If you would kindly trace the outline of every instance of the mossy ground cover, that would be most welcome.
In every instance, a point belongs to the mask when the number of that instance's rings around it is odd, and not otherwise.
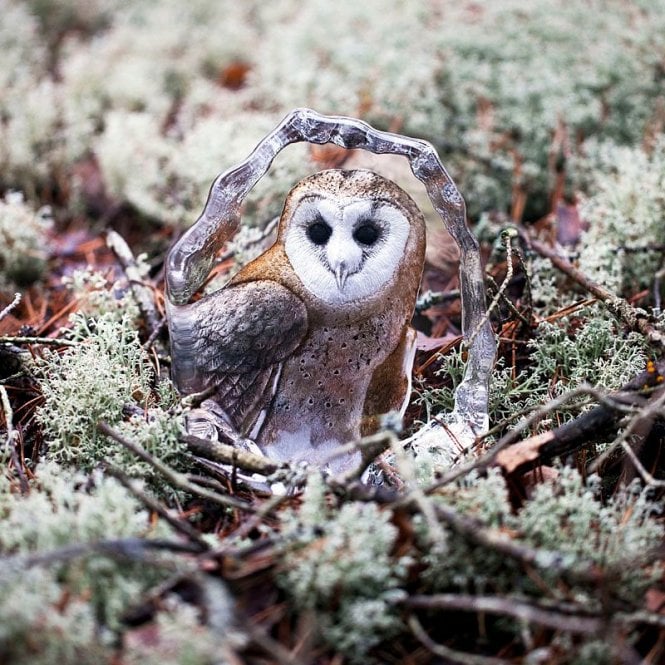
[[[0,286],[0,663],[212,664],[217,663],[659,663],[665,656],[663,529],[665,363],[662,291],[665,239],[665,4],[661,2],[365,2],[109,2],[0,0]],[[271,497],[216,468],[183,434],[184,416],[193,405],[172,388],[164,312],[163,262],[170,243],[198,216],[214,175],[238,161],[291,108],[307,104],[322,112],[347,114],[431,140],[468,201],[470,222],[481,240],[499,352],[490,395],[490,432],[468,450],[456,451],[456,466],[442,468],[435,448],[416,443],[382,456],[383,485],[378,490],[299,467],[266,471],[290,493]],[[464,364],[454,251],[430,218],[428,258],[416,324],[425,336],[416,360],[413,393],[401,440],[450,410]],[[307,173],[358,159],[337,151],[296,147],[279,158],[245,208],[246,227],[219,259],[207,289],[220,284],[271,239],[264,234],[290,187]],[[134,256],[119,250],[111,229],[126,240]]]

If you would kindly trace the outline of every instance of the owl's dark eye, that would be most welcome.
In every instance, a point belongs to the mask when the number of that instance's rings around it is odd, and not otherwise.
[[[378,227],[371,223],[364,223],[356,229],[353,234],[353,238],[358,242],[364,245],[371,246],[377,241],[380,235],[380,231]]]
[[[319,220],[312,224],[307,229],[307,235],[314,244],[319,245],[325,245],[329,239],[332,233],[331,227],[323,221]]]

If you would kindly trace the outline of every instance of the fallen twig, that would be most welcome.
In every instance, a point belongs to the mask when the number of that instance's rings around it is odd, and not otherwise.
[[[269,636],[263,629],[249,622],[245,624],[244,628],[253,642],[276,661],[280,665],[304,665],[304,663],[281,644]]]
[[[5,415],[6,431],[6,449],[19,477],[21,492],[25,495],[29,490],[29,484],[24,472],[18,453],[16,444],[19,438],[19,434],[14,427],[13,422],[13,410],[5,387],[0,384],[0,404]],[[0,460],[3,456],[2,451],[0,451]]]
[[[415,311],[419,313],[436,305],[441,304],[450,300],[455,300],[460,298],[460,289],[453,289],[445,292],[434,292],[429,290],[422,294],[418,299],[415,306]]]
[[[627,442],[628,437],[634,434],[638,427],[645,423],[647,424],[647,430],[650,431],[656,418],[661,417],[665,403],[665,385],[653,392],[651,400],[642,408],[638,411],[625,428],[602,454],[591,466],[591,471],[597,471],[618,446],[621,446],[646,484],[656,487],[665,487],[665,481],[654,478],[652,474],[645,469],[633,449]],[[662,377],[660,371],[657,376]]]
[[[588,561],[584,562],[576,561],[574,556],[551,550],[540,549],[516,542],[497,529],[487,528],[478,520],[467,516],[448,505],[437,503],[435,509],[438,518],[463,537],[476,544],[501,553],[512,558],[525,565],[530,565],[553,572],[569,578],[574,581],[596,583],[603,579],[604,575],[593,562]]]
[[[361,462],[355,467],[341,474],[333,480],[337,485],[347,485],[361,478],[369,466],[376,457],[384,452],[393,445],[398,440],[395,432],[391,430],[383,430],[381,431],[364,437],[356,441],[341,445],[335,449],[326,457],[321,466],[323,466],[331,460],[357,451],[361,452],[362,458]]]
[[[556,630],[573,633],[596,634],[600,633],[606,626],[606,621],[600,617],[564,614],[541,608],[535,604],[511,597],[488,596],[460,594],[436,594],[432,595],[412,595],[399,602],[407,607],[423,609],[459,610],[482,613],[487,613],[511,617],[518,620],[547,627]]]
[[[0,321],[4,318],[16,307],[17,307],[20,302],[22,297],[20,293],[16,293],[12,302],[7,305],[0,313]]]
[[[18,435],[13,426],[13,412],[6,388],[0,384],[0,404],[5,415],[6,429],[6,450],[10,452],[13,448]]]
[[[257,455],[230,445],[186,434],[181,438],[193,453],[216,462],[233,465],[246,471],[260,473],[264,475],[270,475],[279,469],[289,467],[286,463],[277,462],[269,458]]]
[[[39,565],[48,565],[70,561],[91,554],[102,554],[113,557],[144,560],[146,551],[159,550],[185,554],[200,554],[198,545],[180,541],[174,541],[162,539],[152,539],[133,537],[128,538],[104,540],[74,544],[51,550],[27,555],[21,554],[0,558],[0,567],[5,567],[18,569],[27,568]]]
[[[174,470],[150,454],[138,444],[130,440],[104,422],[99,422],[97,426],[100,432],[108,436],[129,450],[156,470],[174,486],[178,488],[222,506],[239,509],[254,514],[255,508],[249,504],[233,497],[217,493],[196,485],[188,481],[186,475]]]
[[[0,344],[13,344],[17,345],[28,344],[36,344],[48,346],[78,346],[82,343],[79,341],[69,340],[58,338],[49,338],[29,336],[0,336]]]
[[[493,465],[500,452],[517,441],[521,432],[528,429],[550,412],[554,411],[563,405],[581,396],[589,394],[598,395],[598,391],[589,386],[581,386],[552,400],[538,409],[532,410],[530,414],[523,418],[482,456],[465,464],[455,467],[441,476],[434,482],[424,489],[425,494],[429,494],[446,485],[474,471],[482,471]]]
[[[665,348],[665,335],[653,326],[647,313],[632,306],[625,299],[618,296],[593,280],[556,251],[556,249],[536,239],[524,227],[518,227],[519,236],[535,251],[542,256],[549,259],[554,266],[560,270],[590,293],[603,302],[610,312],[622,320],[630,329],[639,331],[648,338],[650,342],[661,348]]]
[[[600,404],[571,421],[551,430],[528,438],[500,451],[496,457],[496,463],[509,475],[521,473],[552,459],[572,452],[595,441],[603,440],[611,432],[615,432],[626,413],[643,413],[643,409],[652,408],[645,405],[652,403],[655,409],[662,402],[665,389],[660,383],[661,371],[665,372],[665,364],[661,364],[660,369],[653,365],[626,384],[617,392],[604,395],[598,393]],[[595,464],[600,464],[621,441],[617,441]]]
[[[415,615],[411,615],[407,622],[409,627],[418,641],[433,654],[445,659],[445,663],[452,665],[509,665],[510,661],[499,658],[478,655],[460,651],[445,646],[439,643],[434,642],[424,629],[418,619]]]
[[[172,528],[181,533],[200,547],[201,551],[209,550],[209,546],[198,531],[187,522],[174,516],[158,501],[147,494],[125,474],[119,469],[112,467],[106,467],[107,473],[115,478],[131,493],[149,509],[162,517]]]
[[[505,229],[501,234],[506,254],[506,261],[507,269],[505,277],[495,294],[487,309],[483,322],[488,318],[497,306],[499,302],[502,298],[512,279],[513,273],[513,264],[511,239],[517,235],[513,229]],[[476,328],[469,340],[468,344],[470,345],[482,324]],[[515,310],[521,318],[521,314],[515,309]]]
[[[106,242],[109,248],[113,251],[124,271],[131,290],[139,308],[144,317],[149,329],[153,331],[159,328],[161,319],[155,307],[152,290],[145,285],[143,276],[139,270],[138,263],[129,246],[122,236],[114,230],[108,230]]]

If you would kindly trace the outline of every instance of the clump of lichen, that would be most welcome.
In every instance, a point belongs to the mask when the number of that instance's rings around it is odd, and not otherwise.
[[[482,242],[499,222],[550,214],[553,201],[575,199],[588,228],[569,256],[585,273],[626,297],[651,288],[662,263],[665,172],[665,142],[661,132],[665,1],[550,0],[419,4],[395,0],[284,2],[73,0],[0,0],[0,91],[0,191],[19,187],[30,200],[52,201],[63,223],[85,210],[117,215],[121,224],[141,217],[171,226],[189,225],[201,211],[214,176],[238,162],[294,106],[361,117],[380,127],[432,140],[469,203],[470,218],[482,217]],[[181,406],[163,372],[161,353],[150,353],[137,332],[146,327],[129,285],[89,270],[70,273],[65,281],[80,308],[61,337],[75,346],[30,346],[35,358],[7,390],[17,444],[6,446],[0,489],[0,661],[14,663],[186,663],[198,665],[226,662],[227,630],[236,610],[219,579],[202,579],[220,557],[191,556],[207,543],[224,549],[222,576],[235,555],[226,537],[249,542],[249,555],[231,566],[243,580],[234,590],[240,596],[258,580],[251,558],[259,546],[261,594],[274,563],[290,615],[270,635],[281,638],[285,624],[301,612],[298,629],[314,624],[313,652],[352,662],[395,661],[416,643],[408,620],[417,617],[442,645],[490,655],[495,634],[507,635],[503,657],[533,662],[610,663],[623,656],[611,641],[489,614],[416,612],[406,603],[410,594],[484,594],[605,620],[618,644],[639,643],[645,623],[627,623],[629,613],[644,615],[645,592],[663,573],[649,556],[663,540],[662,514],[648,492],[633,484],[601,498],[600,481],[566,468],[550,468],[516,508],[498,471],[464,477],[422,497],[410,483],[392,506],[328,491],[319,475],[312,474],[302,503],[292,496],[289,509],[271,504],[271,523],[213,511],[204,501],[186,498],[115,440],[98,432],[101,420],[174,469],[192,471],[181,436]],[[574,310],[570,281],[525,245],[506,293],[524,316],[513,329],[503,301],[492,314],[510,340],[492,376],[490,416],[503,430],[523,415],[584,384],[614,391],[644,368],[650,349],[642,336],[629,332],[599,304]],[[39,278],[45,262],[47,217],[9,193],[0,204],[0,289],[14,290]],[[281,154],[245,204],[244,219],[258,228],[279,212],[286,192],[297,180],[340,156],[300,145]],[[158,499],[185,499],[202,537],[189,544],[183,527],[169,551],[150,548],[170,532],[107,472],[117,470],[133,478],[132,487]],[[465,366],[462,350],[443,357],[437,387],[421,386],[426,421],[449,409]],[[497,539],[483,545],[443,520],[441,506],[455,510]],[[590,407],[588,400],[542,414],[530,433],[548,431]],[[254,227],[241,232],[230,247],[239,263],[247,260],[263,233]],[[416,458],[413,470],[419,481],[432,482],[437,459],[424,453]],[[538,550],[537,562],[526,565],[491,542]],[[125,625],[126,612],[153,605],[154,616],[136,630]],[[29,377],[35,366],[43,400],[33,417]],[[173,591],[182,581],[195,606]],[[43,442],[30,461],[22,454]],[[504,259],[489,266],[496,277]],[[390,488],[374,495],[388,501]],[[253,493],[251,511],[261,504]]]
[[[45,207],[36,212],[26,203],[19,192],[5,194],[4,199],[0,199],[0,289],[5,290],[28,285],[40,278],[45,268],[47,252],[46,233],[51,225],[50,210]]]
[[[194,120],[183,136],[162,136],[153,117],[147,113],[117,111],[106,114],[106,130],[95,143],[95,151],[109,193],[119,200],[128,202],[143,214],[164,223],[188,225],[194,222],[205,202],[212,182],[217,174],[247,157],[258,141],[274,127],[275,119],[265,114],[247,112],[240,116],[222,121],[203,118]],[[284,195],[296,181],[316,170],[301,148],[280,155],[271,169],[253,190],[245,210],[246,223],[264,222],[280,213]]]
[[[638,289],[651,287],[655,273],[662,268],[662,248],[665,243],[665,136],[661,135],[654,139],[653,144],[648,150],[643,147],[620,147],[610,144],[601,146],[597,152],[593,174],[592,194],[581,204],[582,214],[590,226],[580,241],[579,267],[592,278],[613,290],[619,295],[631,295]]]
[[[80,344],[61,353],[46,353],[41,368],[41,386],[45,404],[38,410],[38,418],[44,428],[49,455],[60,461],[79,464],[90,469],[103,458],[94,450],[105,438],[96,430],[99,421],[116,424],[122,417],[125,404],[142,404],[149,398],[152,372],[147,355],[142,349],[137,333],[126,318],[116,321],[105,316],[90,320],[78,315],[74,320],[72,339]]]
[[[63,278],[63,283],[76,299],[78,306],[78,312],[86,317],[75,321],[74,328],[83,330],[87,320],[101,317],[109,321],[115,321],[119,323],[126,319],[126,323],[133,324],[137,322],[140,314],[139,309],[127,285],[119,282],[112,283],[102,274],[90,268],[76,270],[70,275]],[[87,336],[82,331],[83,337]]]
[[[177,404],[166,379],[160,379],[155,390],[155,377],[148,353],[142,346],[134,323],[138,315],[138,308],[129,292],[117,292],[119,285],[111,285],[98,273],[84,271],[75,273],[66,281],[79,298],[81,311],[72,317],[68,338],[76,344],[59,353],[46,351],[39,363],[39,379],[44,401],[36,415],[44,430],[47,458],[90,471],[102,463],[113,465],[131,476],[147,479],[152,488],[162,493],[173,493],[152,467],[98,430],[98,423],[103,422],[115,427],[154,456],[168,463],[180,464],[185,446],[180,440],[183,424],[179,412],[171,410]]]
[[[490,384],[489,412],[491,422],[497,424],[544,404],[552,398],[584,385],[591,385],[601,389],[616,390],[645,368],[650,349],[643,336],[633,332],[624,332],[619,322],[601,305],[593,305],[572,315],[560,318],[552,322],[543,320],[534,330],[534,337],[527,344],[527,356],[523,369],[511,367],[502,357],[496,364]],[[447,384],[440,388],[423,388],[419,398],[427,410],[428,417],[438,411],[451,411],[454,403],[454,389],[463,378],[464,364],[460,351],[449,353],[441,358],[439,375],[446,378]],[[574,416],[574,411],[560,412],[562,422]],[[545,426],[549,423],[541,421],[540,426]]]
[[[497,3],[487,1],[447,8],[448,20],[441,36],[445,62],[440,79],[449,124],[444,134],[453,145],[449,155],[463,175],[460,179],[473,216],[490,209],[507,210],[516,185],[527,194],[527,216],[540,216],[548,210],[548,195],[558,174],[577,154],[584,154],[586,140],[592,137],[609,138],[621,144],[639,142],[652,114],[656,116],[661,72],[659,57],[662,41],[662,1],[638,8],[622,3],[532,2],[527,5],[516,1]],[[569,187],[576,187],[576,174],[569,169]],[[609,34],[617,48],[607,48]],[[466,148],[467,155],[460,154],[460,147]]]
[[[319,629],[324,639],[355,662],[367,662],[367,652],[383,640],[399,632],[402,627],[394,603],[405,595],[401,587],[411,560],[407,557],[394,557],[392,553],[398,533],[391,521],[392,513],[371,503],[352,502],[335,509],[327,505],[324,487],[317,475],[311,475],[300,510],[288,516],[283,526],[283,534],[290,544],[283,557],[284,570],[278,581],[299,608],[315,610]]]
[[[152,628],[157,636],[156,642],[143,640],[139,634],[136,639],[126,640],[123,652],[123,662],[127,665],[161,665],[173,663],[189,665],[211,665],[215,664],[226,665],[232,662],[225,659],[223,654],[225,633],[229,629],[229,625],[222,627],[223,631],[216,633],[201,623],[200,612],[194,607],[183,602],[176,597],[172,596],[163,599],[161,610]]]
[[[528,501],[516,512],[511,508],[505,483],[499,472],[490,472],[486,478],[471,476],[444,491],[436,500],[451,504],[459,511],[478,520],[478,526],[510,532],[517,542],[551,553],[571,571],[594,564],[612,580],[611,593],[622,601],[639,606],[645,592],[663,570],[646,564],[665,533],[659,519],[661,506],[650,497],[650,493],[636,484],[622,490],[606,501],[601,500],[600,483],[598,477],[591,477],[585,482],[574,469],[562,468],[553,480],[539,484]],[[521,564],[505,555],[471,543],[463,537],[450,532],[445,548],[427,548],[422,559],[428,565],[422,576],[433,589],[471,593],[519,594],[534,598],[550,595],[557,598],[556,582],[561,575],[545,554],[537,574],[548,586],[544,587],[523,574]],[[601,601],[596,586],[576,583],[575,601],[597,612]],[[419,526],[421,533],[430,534],[426,520],[420,519]]]
[[[164,578],[167,572],[131,556],[115,558],[93,550],[94,543],[163,537],[169,533],[163,524],[151,526],[147,514],[136,501],[118,482],[99,473],[92,476],[70,471],[54,463],[42,463],[27,495],[16,492],[6,477],[0,477],[0,515],[4,524],[0,538],[0,649],[6,662],[69,663],[81,662],[94,663],[96,658],[109,658],[114,634],[120,627],[122,617],[130,605],[137,602],[148,588]],[[72,547],[71,555],[62,554]]]
[[[505,481],[499,470],[491,470],[483,477],[473,473],[442,488],[413,508],[430,502],[430,511],[415,509],[410,525],[409,538],[402,539],[393,521],[393,511],[370,502],[349,502],[337,507],[317,476],[310,476],[302,505],[284,516],[280,530],[282,568],[278,581],[299,613],[311,611],[321,636],[338,652],[346,655],[353,662],[375,662],[373,649],[389,637],[395,638],[407,631],[398,613],[411,594],[468,594],[516,600],[546,607],[568,602],[572,612],[600,617],[607,602],[618,602],[627,610],[640,608],[645,592],[663,572],[652,556],[665,534],[660,518],[661,505],[636,483],[603,501],[598,477],[583,480],[576,470],[562,467],[550,480],[535,487],[532,497],[516,510],[510,502]],[[512,556],[457,531],[437,518],[437,506],[452,510],[495,539],[537,553],[528,575],[519,556]],[[564,663],[571,661],[595,650],[593,633],[576,642],[560,646]],[[504,618],[497,622],[486,618],[519,641],[529,634],[520,622]],[[462,636],[438,631],[447,643]],[[597,570],[597,579],[582,573]]]

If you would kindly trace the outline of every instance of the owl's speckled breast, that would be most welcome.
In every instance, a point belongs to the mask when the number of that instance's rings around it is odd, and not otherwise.
[[[284,363],[277,391],[271,407],[272,416],[259,433],[256,441],[270,457],[286,460],[304,460],[316,464],[325,463],[331,451],[342,443],[359,438],[364,402],[374,371],[391,353],[399,341],[395,312],[386,312],[368,320],[321,327],[313,330],[295,354]],[[331,469],[348,467],[351,460],[346,456],[330,462]]]

